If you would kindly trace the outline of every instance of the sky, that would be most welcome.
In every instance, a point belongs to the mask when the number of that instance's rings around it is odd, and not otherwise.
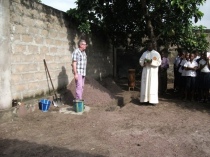
[[[44,4],[52,7],[65,12],[71,8],[75,8],[76,6],[75,1],[77,0],[42,0],[43,5]],[[204,15],[201,20],[200,20],[194,25],[200,26],[198,25],[202,25],[208,28],[209,30],[210,28],[210,11],[208,11],[210,7],[210,0],[206,0],[206,3],[202,6],[200,6],[200,11],[204,13]]]

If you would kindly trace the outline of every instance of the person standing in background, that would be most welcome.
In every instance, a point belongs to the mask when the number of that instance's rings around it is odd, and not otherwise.
[[[200,98],[198,98],[199,102],[203,102],[204,103],[208,102],[209,95],[210,83],[210,70],[209,57],[208,59],[207,54],[206,52],[201,55],[201,60],[199,62],[198,66],[200,70],[200,78],[198,79],[199,83],[197,84],[199,84],[199,88],[201,93]]]
[[[73,51],[72,56],[72,68],[76,85],[76,95],[75,99],[78,100],[82,100],[84,86],[86,73],[87,57],[85,50],[86,50],[87,45],[85,40],[80,40],[78,43],[78,48]]]
[[[186,76],[185,82],[186,86],[185,90],[185,94],[184,101],[187,101],[189,95],[191,97],[191,101],[194,101],[194,97],[195,83],[196,74],[196,70],[198,67],[198,63],[194,60],[195,56],[194,53],[191,53],[189,59],[190,60],[186,59],[188,61],[184,64],[184,68],[186,72],[185,73],[185,78]]]
[[[179,75],[179,82],[178,80],[179,84],[179,88],[178,93],[180,96],[180,98],[184,98],[184,93],[186,85],[186,71],[184,67],[184,65],[189,59],[189,52],[187,50],[183,50],[183,56],[181,57],[181,61],[179,65],[179,71],[178,69]]]
[[[179,88],[179,76],[180,76],[178,71],[179,69],[180,64],[182,59],[182,55],[183,55],[182,49],[177,49],[178,53],[178,54],[174,61],[174,92],[177,92]]]
[[[167,52],[166,51],[161,53],[161,57],[162,61],[160,66],[159,67],[159,92],[162,96],[162,94],[166,94],[167,90],[167,78],[168,80],[167,75],[167,71],[169,67],[169,61]]]
[[[201,98],[201,93],[202,95],[201,91],[202,93],[200,86],[201,88],[200,84],[201,74],[201,69],[198,67],[196,71],[195,86],[195,94],[194,92],[195,96],[195,98],[198,102]],[[194,53],[196,58],[193,60],[196,61],[198,64],[199,67],[199,63],[202,58],[200,55],[200,52],[198,50],[194,50],[193,53]]]
[[[141,81],[140,101],[141,102],[147,102],[154,105],[158,103],[159,102],[158,97],[158,68],[161,64],[161,57],[159,53],[153,49],[153,43],[151,42],[150,41],[147,45],[147,51],[145,51],[142,55],[139,60],[139,64],[143,67]]]

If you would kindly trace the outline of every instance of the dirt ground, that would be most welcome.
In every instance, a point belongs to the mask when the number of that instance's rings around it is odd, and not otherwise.
[[[158,105],[154,106],[139,103],[139,87],[132,91],[128,91],[126,80],[119,80],[115,82],[109,79],[102,81],[103,87],[95,82],[91,79],[87,79],[86,83],[85,94],[86,105],[90,107],[90,112],[85,112],[81,115],[66,114],[57,112],[52,106],[48,112],[43,112],[38,110],[21,118],[16,118],[11,121],[0,123],[0,156],[5,157],[44,157],[130,157],[210,157],[210,103],[187,102],[183,102],[175,92],[174,94],[169,84],[168,93],[159,97],[160,101]],[[72,106],[70,93],[73,88],[73,84],[68,87],[67,92],[63,93],[65,106]],[[115,99],[119,99],[117,103],[113,103]],[[137,88],[139,86],[137,80]]]

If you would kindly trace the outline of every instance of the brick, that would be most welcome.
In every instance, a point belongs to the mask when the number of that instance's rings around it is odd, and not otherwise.
[[[11,80],[11,84],[17,83],[21,83],[22,81],[22,75],[20,74],[12,74]]]
[[[14,13],[11,13],[10,20],[11,23],[20,24],[22,23],[22,20],[20,16]]]
[[[20,42],[21,40],[21,35],[19,34],[11,34],[10,37],[11,41],[14,42]]]
[[[43,44],[44,39],[41,37],[38,37],[34,38],[36,44]]]
[[[14,54],[16,55],[12,55],[11,58],[13,63],[18,63],[22,62],[23,56],[20,54]]]
[[[17,64],[12,66],[12,69],[14,73],[21,73],[32,72],[37,71],[37,64],[35,63],[31,63],[27,64]]]
[[[41,35],[45,37],[48,37],[49,33],[49,31],[47,30],[41,30]]]
[[[33,72],[31,71],[35,72],[39,70],[38,69],[37,63],[30,63],[30,64],[25,66],[25,72]]]
[[[33,89],[34,90],[38,89],[39,85],[39,82],[28,82],[28,89]]]
[[[22,41],[25,42],[30,43],[28,42],[33,42],[33,36],[29,35],[22,35]]]
[[[14,46],[13,52],[14,54],[17,53],[22,53],[26,52],[26,46],[24,45],[17,44],[15,45]]]
[[[50,38],[56,38],[58,33],[54,31],[50,31],[50,35],[49,33]]]
[[[64,43],[60,40],[55,40],[55,46],[62,46],[62,43]]]
[[[44,56],[40,54],[41,55],[34,55],[33,57],[33,61],[36,62],[42,62],[44,58]]]
[[[24,55],[26,56],[22,58],[22,62],[24,62],[29,63],[27,62],[32,63],[34,62],[34,56],[36,55],[30,54],[28,55]]]
[[[41,80],[45,80],[46,78],[46,72],[38,72],[34,74],[34,79],[35,81],[39,81],[40,83]],[[44,67],[44,62],[43,65]]]
[[[46,46],[47,45],[54,45],[55,41],[56,40],[51,39],[47,38],[49,39],[45,39]]]
[[[45,93],[49,91],[49,86],[51,90],[52,88],[51,83],[48,77],[48,82],[45,76],[45,80],[39,82],[38,88],[42,90],[43,91],[45,91]]]
[[[15,92],[21,92],[27,90],[28,90],[28,85],[26,84],[16,84],[12,86],[12,93]]]
[[[71,60],[71,56],[69,55],[65,55],[67,56],[62,56],[62,62],[70,62]]]
[[[51,47],[50,49],[50,53],[56,53],[57,51],[57,47]]]
[[[30,81],[34,80],[34,75],[36,74],[32,73],[25,73],[27,74],[22,74],[22,77],[23,81]]]
[[[66,39],[67,38],[67,34],[65,33],[59,33],[58,35],[60,39]]]
[[[49,47],[45,46],[41,46],[40,49],[40,53],[43,54],[51,52],[49,51]]]
[[[44,28],[45,26],[44,22],[40,20],[36,20],[35,23],[35,25],[33,26],[40,28]]]
[[[38,54],[39,52],[38,46],[34,45],[28,45],[28,51],[29,53]]]
[[[50,62],[54,62],[54,59],[55,57],[51,55],[45,55],[45,59],[47,63]]]
[[[14,25],[14,33],[17,34],[25,34],[26,32],[26,28],[24,26],[20,25],[16,25],[15,27]]]
[[[36,35],[39,34],[40,30],[36,28],[32,27],[29,27],[28,30],[28,34],[32,34],[34,37],[35,33]]]
[[[26,16],[22,17],[22,24],[27,27],[30,27],[35,26],[35,20],[29,17],[24,17]],[[30,13],[29,14],[30,16]]]

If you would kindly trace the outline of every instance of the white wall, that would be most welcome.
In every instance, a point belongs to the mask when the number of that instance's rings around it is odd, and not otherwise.
[[[10,64],[10,10],[9,12],[10,1],[6,0],[0,0],[0,109],[6,109],[11,107],[12,105],[11,91],[10,84],[11,77]]]

